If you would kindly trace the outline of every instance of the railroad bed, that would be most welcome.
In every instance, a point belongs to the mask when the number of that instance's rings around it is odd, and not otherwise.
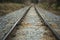
[[[21,19],[25,14],[26,11],[28,11],[29,7],[24,7],[26,8],[23,8],[14,12],[8,14],[4,16],[0,17],[0,40],[4,40],[11,31]]]
[[[42,20],[38,15],[36,12],[34,7],[33,8],[32,6],[26,15],[22,20],[22,22],[20,22],[18,26],[15,27],[15,28],[6,39],[7,40],[57,40],[50,30],[49,30],[47,26],[46,28],[46,26]]]
[[[36,10],[38,11],[40,16],[44,19],[46,25],[47,24],[48,25],[50,29],[52,29],[57,39],[58,37],[58,40],[60,40],[60,16],[54,14],[50,12],[43,9],[36,6]]]

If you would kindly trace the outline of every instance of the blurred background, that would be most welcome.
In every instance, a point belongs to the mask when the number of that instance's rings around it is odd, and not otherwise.
[[[32,4],[38,5],[37,6],[49,11],[50,11],[57,15],[60,15],[60,0],[0,0],[0,16],[2,16],[8,14],[9,12],[13,12],[14,11],[22,8],[26,6],[28,6]]]

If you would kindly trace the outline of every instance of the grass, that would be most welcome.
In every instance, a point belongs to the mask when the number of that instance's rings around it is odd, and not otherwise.
[[[56,8],[58,9],[56,11],[55,4],[54,4],[49,8],[48,9],[47,3],[41,3],[43,4],[38,4],[39,7],[43,7],[42,8],[54,13],[54,14],[59,15],[60,15],[60,7]]]
[[[47,3],[42,3],[38,4],[38,6],[44,8],[45,9],[49,8],[47,7]]]
[[[0,16],[2,16],[14,11],[19,9],[25,6],[26,5],[15,3],[0,3]]]

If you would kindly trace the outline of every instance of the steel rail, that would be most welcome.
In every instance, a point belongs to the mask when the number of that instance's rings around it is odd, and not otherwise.
[[[52,29],[54,28],[51,28],[50,24],[41,16],[37,8],[35,7],[34,7],[39,17],[41,17],[42,20],[46,26],[47,27],[48,27],[56,38],[58,40],[60,40],[60,35],[54,30]]]
[[[22,20],[30,9],[32,7],[30,6],[25,13],[21,19],[17,19],[19,20],[17,21],[16,22],[9,31],[3,38],[2,40],[5,40],[13,30],[19,23],[20,22],[22,22]]]

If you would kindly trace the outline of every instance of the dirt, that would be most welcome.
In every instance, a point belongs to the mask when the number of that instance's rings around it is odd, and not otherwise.
[[[31,7],[31,8],[25,18],[24,18],[22,23],[20,24],[22,25],[16,26],[16,27],[20,28],[16,30],[18,31],[13,32],[13,35],[12,36],[10,35],[7,40],[49,40],[47,39],[52,40],[56,40],[52,33],[50,32],[48,28],[47,29],[45,25],[41,25],[43,24],[40,19],[36,12],[35,13],[34,7]],[[34,15],[33,16],[33,14],[34,14]],[[15,34],[15,35],[14,36],[14,34]]]
[[[0,3],[0,16],[2,16],[12,12],[24,7],[26,5],[15,3]]]

